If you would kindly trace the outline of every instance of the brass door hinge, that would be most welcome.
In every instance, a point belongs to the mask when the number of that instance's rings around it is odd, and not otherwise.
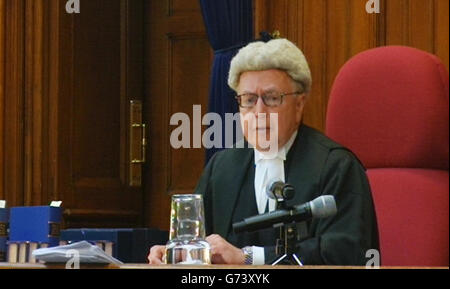
[[[131,100],[130,103],[130,127],[129,133],[130,137],[129,146],[129,186],[142,186],[142,166],[146,161],[146,146],[147,148],[146,131],[147,127],[145,123],[142,122],[142,102],[138,100]]]

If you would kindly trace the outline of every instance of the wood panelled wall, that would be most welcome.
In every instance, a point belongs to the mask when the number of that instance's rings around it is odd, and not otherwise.
[[[192,105],[199,104],[206,108],[212,54],[203,25],[198,0],[81,0],[81,15],[68,15],[65,10],[66,0],[0,0],[0,199],[6,199],[9,206],[47,204],[52,199],[63,199],[66,208],[65,217],[72,226],[122,226],[149,225],[167,228],[170,194],[192,192],[203,167],[204,151],[200,149],[179,151],[171,150],[168,144],[170,114],[180,111],[192,116]],[[313,77],[312,93],[305,114],[305,122],[324,131],[328,97],[333,81],[342,65],[356,53],[382,45],[409,45],[438,55],[448,68],[449,62],[449,0],[380,0],[381,14],[367,14],[365,7],[367,0],[255,0],[255,32],[279,30],[281,34],[296,43],[304,52],[310,64]],[[148,122],[149,162],[144,167],[144,188],[127,187],[128,143],[127,119],[128,104],[131,99],[144,100],[144,119]]]
[[[47,199],[55,199],[57,190],[51,185],[51,181],[57,174],[55,164],[50,161],[52,154],[56,154],[56,138],[49,138],[51,130],[56,137],[55,125],[57,121],[55,117],[56,113],[54,104],[56,88],[55,81],[59,77],[57,69],[57,57],[50,57],[58,55],[56,38],[58,29],[56,24],[58,12],[56,1],[17,0],[0,0],[0,199],[6,199],[9,206],[26,205],[35,205],[43,203],[47,203]]]
[[[6,199],[10,207],[15,206],[46,205],[52,200],[63,200],[65,223],[68,227],[86,226],[135,226],[141,224],[142,208],[142,189],[129,186],[128,177],[128,106],[130,99],[143,100],[143,17],[142,0],[96,0],[82,1],[83,13],[71,15],[65,11],[66,0],[0,0],[0,199]]]
[[[449,69],[449,0],[380,0],[380,14],[368,14],[366,10],[366,0],[255,0],[255,32],[279,30],[282,37],[286,37],[297,44],[304,52],[312,69],[313,84],[311,96],[305,112],[305,122],[323,131],[325,127],[325,119],[329,93],[336,75],[344,63],[357,53],[375,47],[387,45],[403,45],[415,47],[437,55]]]
[[[146,101],[144,109],[146,122],[149,127],[149,141],[148,150],[149,162],[146,166],[144,190],[145,218],[148,226],[169,229],[170,201],[172,195],[192,193],[203,170],[205,155],[205,150],[201,148],[195,148],[191,139],[191,148],[175,149],[170,144],[171,132],[179,125],[170,125],[171,117],[176,113],[184,113],[194,122],[193,105],[201,105],[202,115],[207,112],[209,80],[213,56],[203,22],[199,1],[171,0],[164,1],[156,0],[146,0],[145,9],[147,17],[145,25],[146,35],[145,62],[145,86]],[[193,136],[194,126],[191,126]]]
[[[0,133],[2,137],[0,144],[0,198],[4,198],[13,204],[23,204],[24,200],[23,194],[16,192],[23,192],[24,182],[23,174],[24,162],[24,146],[23,139],[25,127],[23,123],[24,113],[23,109],[24,99],[23,75],[24,67],[23,51],[24,47],[24,34],[25,26],[23,14],[25,1],[14,1],[0,0],[0,7],[1,20],[0,29],[0,55],[1,59],[0,66]]]

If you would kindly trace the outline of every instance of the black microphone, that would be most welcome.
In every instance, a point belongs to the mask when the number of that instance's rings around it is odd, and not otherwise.
[[[281,181],[273,181],[269,183],[269,184],[266,188],[266,194],[269,198],[277,200],[281,200],[280,199],[285,201],[290,200],[294,197],[295,193],[294,187]]]
[[[270,227],[274,225],[305,221],[314,218],[324,218],[336,214],[337,210],[335,200],[332,195],[324,195],[302,205],[295,206],[291,209],[276,210],[276,211],[247,218],[242,221],[233,224],[233,229],[235,233],[245,232],[251,232]]]

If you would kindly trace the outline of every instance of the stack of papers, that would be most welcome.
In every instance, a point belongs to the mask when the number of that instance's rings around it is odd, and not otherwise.
[[[69,261],[74,260],[74,258],[79,258],[79,263],[81,264],[85,263],[106,264],[113,264],[120,265],[124,263],[107,254],[101,249],[97,246],[93,245],[86,241],[79,242],[63,246],[54,247],[48,248],[43,248],[35,250],[32,254],[36,259],[43,261],[47,263],[66,263]]]

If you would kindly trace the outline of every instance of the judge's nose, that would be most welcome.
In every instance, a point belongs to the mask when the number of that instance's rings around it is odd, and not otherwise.
[[[254,115],[255,113],[256,118],[258,118],[258,114],[261,114],[268,113],[268,107],[265,105],[263,100],[262,97],[259,97],[256,104],[255,105],[253,109]]]

